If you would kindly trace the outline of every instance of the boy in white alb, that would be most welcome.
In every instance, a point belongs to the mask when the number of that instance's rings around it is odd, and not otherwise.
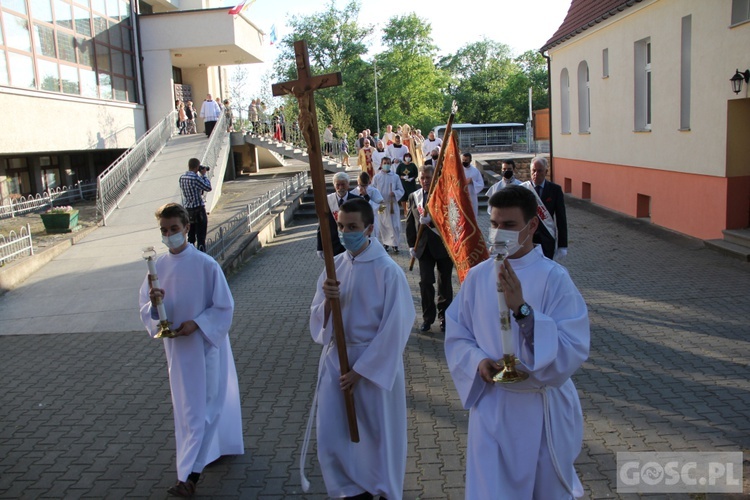
[[[358,198],[342,204],[337,223],[339,236],[347,251],[334,257],[337,282],[326,278],[325,271],[320,275],[311,308],[310,329],[313,340],[323,346],[319,368],[317,390],[317,452],[328,494],[332,498],[351,497],[371,499],[375,495],[392,500],[402,499],[406,462],[407,428],[403,352],[416,315],[407,279],[399,265],[391,259],[377,240],[370,237],[374,220],[372,208],[364,199]],[[340,299],[345,337],[351,371],[342,377],[335,344],[329,299]],[[342,391],[353,390],[360,441],[351,443]],[[310,486],[302,475],[303,488]]]
[[[539,223],[536,213],[537,202],[534,193],[520,186],[509,186],[496,193],[488,202],[492,205],[490,243],[506,242],[509,254],[498,276],[494,270],[494,257],[470,269],[458,295],[446,312],[445,352],[450,371],[464,407],[470,410],[467,449],[466,499],[566,499],[582,496],[583,490],[574,468],[574,462],[582,447],[583,419],[577,391],[570,377],[588,357],[590,337],[588,313],[585,302],[564,267],[544,257],[540,247],[533,244],[532,237]],[[495,384],[491,378],[501,369],[496,361],[503,357],[497,286],[499,280],[506,303],[513,317],[511,324],[518,370],[529,373],[528,380],[511,384]]]
[[[167,359],[174,414],[178,481],[168,491],[172,496],[193,497],[202,468],[224,455],[240,455],[244,453],[241,410],[237,375],[228,334],[232,322],[234,301],[222,270],[213,258],[188,244],[189,216],[187,210],[179,204],[168,203],[155,212],[160,225],[163,241],[170,251],[158,257],[155,263],[161,289],[152,288],[147,275],[140,290],[140,312],[143,323],[152,338],[160,330],[156,302],[161,298],[177,337],[163,339]]]

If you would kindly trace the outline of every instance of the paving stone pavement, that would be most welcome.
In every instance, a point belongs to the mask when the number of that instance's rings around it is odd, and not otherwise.
[[[586,489],[586,498],[616,498],[616,451],[750,451],[750,266],[704,249],[703,244],[569,199],[570,253],[566,264],[589,305],[592,333],[591,356],[574,378],[581,396],[586,424],[583,449],[576,466]],[[0,336],[0,498],[166,498],[166,488],[175,480],[173,425],[163,348],[143,332]],[[229,280],[237,303],[231,337],[240,383],[247,454],[239,457],[226,457],[208,468],[199,484],[198,498],[318,499],[326,497],[319,466],[312,446],[306,463],[312,486],[308,494],[302,494],[299,485],[298,458],[321,350],[308,337],[308,308],[322,263],[313,252],[316,225],[303,222],[282,233]],[[419,332],[418,271],[406,272],[413,292],[418,318],[404,356],[407,375],[408,455],[404,498],[463,498],[468,412],[462,409],[443,358],[443,334]],[[405,251],[394,257],[405,269],[409,258]],[[669,498],[706,498],[678,494]],[[486,214],[480,216],[480,224],[488,225]],[[745,461],[745,479],[750,475]]]

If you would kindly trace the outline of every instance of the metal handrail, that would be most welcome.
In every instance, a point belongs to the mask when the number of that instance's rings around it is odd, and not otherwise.
[[[177,116],[177,111],[173,110],[160,121],[160,122],[137,141],[135,145],[126,151],[97,178],[97,210],[103,224],[106,225],[107,217],[118,207],[121,200],[127,195],[151,162],[166,144],[168,140],[175,132],[175,124]]]
[[[244,208],[236,213],[231,218],[214,229],[206,241],[206,252],[217,260],[224,259],[226,251],[238,238],[247,232],[252,232],[254,225],[274,208],[282,203],[291,195],[307,185],[309,180],[309,173],[305,171],[297,174],[292,178],[284,181],[282,185],[267,192],[251,202]]]
[[[222,111],[220,118],[217,122],[210,136],[209,141],[203,154],[200,159],[202,165],[212,168],[206,174],[209,179],[213,178],[214,173],[219,160],[219,156],[225,141],[229,134],[227,130],[227,115]]]

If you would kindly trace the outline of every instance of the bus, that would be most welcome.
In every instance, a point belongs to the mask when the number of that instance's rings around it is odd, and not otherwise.
[[[511,150],[514,143],[526,143],[526,125],[521,123],[494,123],[492,124],[453,124],[452,129],[457,133],[458,137],[459,148],[463,151],[469,151],[486,150],[493,151]],[[445,129],[447,125],[439,125],[434,128],[435,136],[444,140]]]

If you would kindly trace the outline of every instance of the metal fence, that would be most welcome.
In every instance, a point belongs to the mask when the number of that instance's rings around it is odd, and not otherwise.
[[[119,202],[129,193],[131,188],[156,155],[160,152],[170,137],[174,134],[177,112],[173,110],[154,127],[150,130],[131,148],[124,153],[97,178],[97,210],[104,226],[108,216],[119,206]]]
[[[23,255],[34,255],[30,226],[28,223],[25,227],[22,227],[19,233],[11,230],[7,239],[0,233],[0,267],[14,259]]]
[[[220,119],[217,122],[212,132],[205,150],[200,159],[202,165],[210,167],[210,169],[207,173],[207,177],[210,179],[212,178],[219,160],[219,155],[226,139],[229,134],[227,130],[228,124],[227,116],[222,111]]]
[[[306,153],[307,149],[307,144],[301,131],[296,124],[288,125],[278,133],[271,134],[270,132],[265,132],[258,134],[251,133],[251,135],[263,136],[267,138],[275,139],[299,149]],[[320,139],[321,149],[324,157],[328,156],[333,159],[340,162],[342,161],[342,138],[335,138],[329,149],[325,144],[321,134]],[[357,151],[354,147],[354,139],[348,137],[348,154],[356,156]],[[375,143],[371,145],[375,148]]]
[[[287,180],[280,186],[269,191],[250,203],[244,208],[212,231],[206,242],[206,252],[217,260],[224,260],[226,252],[237,239],[248,231],[252,231],[254,225],[274,208],[285,202],[287,198],[308,184],[309,176],[307,171],[296,174],[293,178]]]
[[[48,207],[52,207],[56,204],[69,203],[79,200],[92,199],[96,197],[97,185],[96,181],[88,181],[86,182],[79,182],[74,185],[55,188],[35,195],[22,196],[16,199],[9,199],[7,203],[0,205],[0,219],[13,217],[30,212],[39,211]]]

